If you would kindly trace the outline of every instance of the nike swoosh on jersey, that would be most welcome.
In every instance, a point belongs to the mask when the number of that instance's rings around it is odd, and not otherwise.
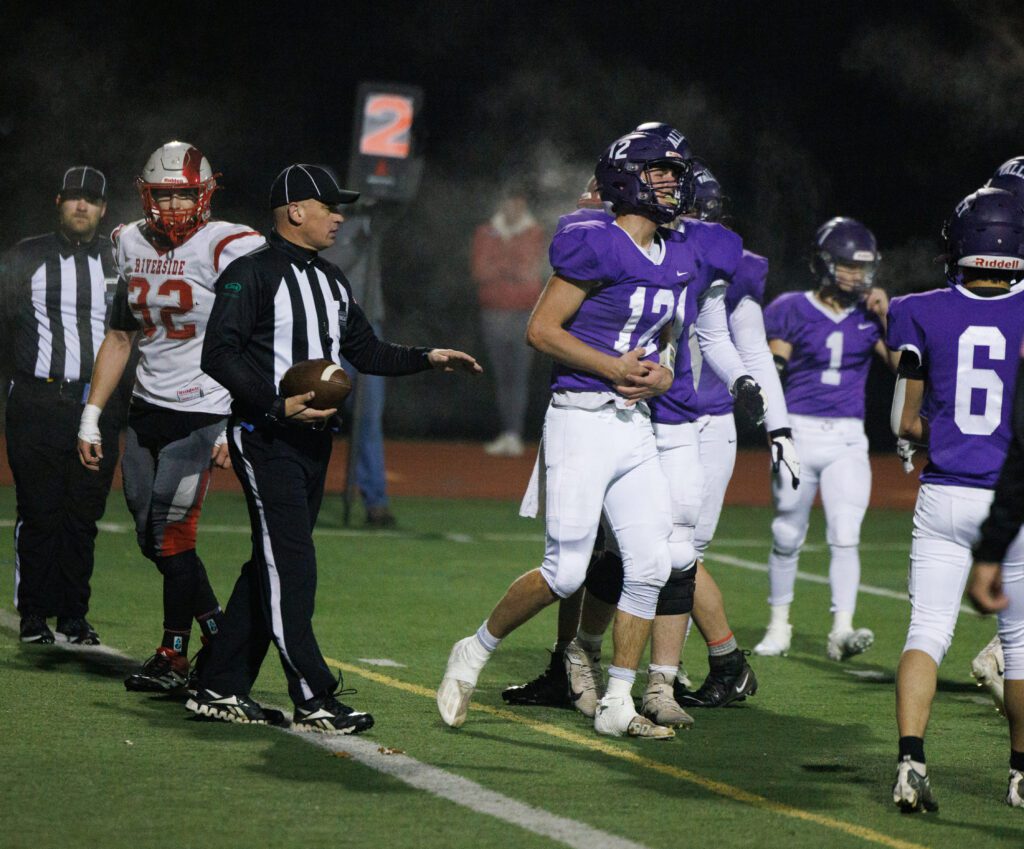
[[[873,328],[875,325],[869,322],[870,323],[864,323],[858,324],[858,330],[864,330]]]
[[[676,271],[676,276],[679,278],[684,278],[689,276],[689,272],[684,272]]]

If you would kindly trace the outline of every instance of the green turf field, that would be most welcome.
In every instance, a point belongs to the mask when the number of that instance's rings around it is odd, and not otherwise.
[[[347,701],[376,715],[377,727],[356,741],[333,737],[334,752],[282,730],[191,722],[179,701],[125,692],[120,680],[130,663],[115,656],[20,645],[9,627],[0,631],[0,845],[7,847],[466,847],[620,846],[803,847],[1017,846],[1024,842],[1024,814],[1004,807],[1008,746],[1005,726],[968,676],[970,659],[994,634],[994,623],[965,613],[945,664],[928,740],[929,770],[941,807],[938,816],[901,817],[888,799],[895,761],[893,672],[904,637],[909,605],[886,595],[862,594],[857,623],[874,629],[878,641],[868,654],[839,666],[823,656],[829,622],[827,585],[798,581],[791,656],[754,659],[761,690],[743,706],[697,714],[697,727],[666,744],[597,738],[581,715],[555,709],[505,709],[499,690],[539,673],[554,633],[553,611],[539,617],[508,639],[485,671],[466,725],[456,732],[442,725],[432,699],[452,641],[474,630],[511,580],[540,561],[541,526],[518,518],[510,503],[402,499],[395,503],[399,532],[344,531],[336,498],[325,506],[317,538],[320,566],[316,627],[321,646],[359,693]],[[138,659],[151,653],[160,635],[160,584],[154,568],[138,556],[119,492],[112,495],[106,520],[118,526],[100,533],[91,620],[107,645]],[[728,509],[713,550],[731,562],[708,561],[724,592],[737,637],[748,648],[760,638],[766,619],[766,576],[741,565],[765,562],[769,516],[766,510]],[[204,513],[199,549],[223,601],[248,550],[248,525],[241,496],[212,495]],[[865,522],[862,583],[893,592],[904,591],[911,515],[875,512]],[[268,704],[287,704],[283,675],[272,650],[253,696]],[[818,513],[800,569],[820,576],[828,569]],[[11,610],[12,564],[9,521],[4,532],[1,607]],[[687,667],[698,681],[707,669],[698,635],[687,651]],[[0,516],[13,517],[13,490],[0,490]],[[401,748],[406,755],[378,754],[377,747]],[[394,768],[416,785],[377,770]],[[361,659],[389,660],[401,666],[372,665]]]

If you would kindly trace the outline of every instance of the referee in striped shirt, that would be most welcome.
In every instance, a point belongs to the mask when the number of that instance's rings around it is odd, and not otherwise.
[[[86,165],[67,169],[57,195],[57,229],[52,233],[22,240],[0,260],[4,340],[15,369],[6,406],[7,456],[15,481],[17,506],[14,602],[21,616],[20,635],[24,642],[53,643],[55,638],[46,620],[56,615],[56,631],[72,643],[98,644],[99,638],[87,620],[97,523],[103,514],[118,454],[110,451],[98,475],[90,474],[77,460],[77,431],[95,355],[104,337],[115,273],[109,240],[96,234],[106,210],[107,180],[101,172]],[[116,446],[124,405],[109,409],[101,423],[110,444]]]
[[[332,433],[324,427],[337,410],[318,411],[306,406],[313,394],[282,397],[278,388],[285,371],[297,362],[322,358],[337,362],[342,355],[363,374],[404,375],[427,370],[482,372],[474,358],[457,350],[408,347],[378,340],[342,272],[317,254],[334,243],[342,218],[338,206],[356,201],[358,194],[341,189],[331,171],[314,165],[292,165],[274,180],[270,197],[275,229],[265,246],[231,263],[221,274],[203,348],[202,369],[230,391],[234,400],[228,428],[232,465],[247,496],[254,549],[235,586],[223,620],[221,638],[211,643],[199,675],[199,688],[186,707],[200,715],[228,721],[264,723],[273,718],[248,696],[271,641],[280,654],[294,706],[294,727],[328,733],[358,733],[374,725],[370,714],[353,710],[336,699],[338,683],[325,662],[312,629],[317,564],[312,535],[320,505],[332,444]]]

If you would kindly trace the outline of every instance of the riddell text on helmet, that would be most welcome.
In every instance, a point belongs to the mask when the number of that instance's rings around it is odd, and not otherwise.
[[[1005,258],[997,258],[981,256],[969,256],[963,258],[960,262],[961,265],[966,265],[971,267],[980,268],[1015,270],[1019,270],[1024,269],[1024,260],[1015,257]]]

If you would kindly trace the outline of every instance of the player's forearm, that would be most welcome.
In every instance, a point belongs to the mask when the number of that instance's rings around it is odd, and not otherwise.
[[[731,388],[738,377],[747,373],[745,366],[731,339],[726,318],[724,299],[718,298],[714,300],[702,303],[694,326],[701,355],[705,362],[726,385]]]
[[[97,354],[91,378],[90,387],[87,403],[103,409],[118,386],[130,357],[135,334],[127,331],[111,330],[106,334]]]
[[[578,339],[563,328],[541,325],[531,322],[527,332],[527,341],[530,346],[539,352],[570,368],[582,370],[613,381],[618,376],[614,369],[616,358],[605,354]]]
[[[740,357],[746,370],[763,389],[767,398],[765,425],[769,432],[782,428],[790,428],[790,423],[778,369],[767,343],[760,306],[748,299],[744,299],[733,312],[728,324]]]

